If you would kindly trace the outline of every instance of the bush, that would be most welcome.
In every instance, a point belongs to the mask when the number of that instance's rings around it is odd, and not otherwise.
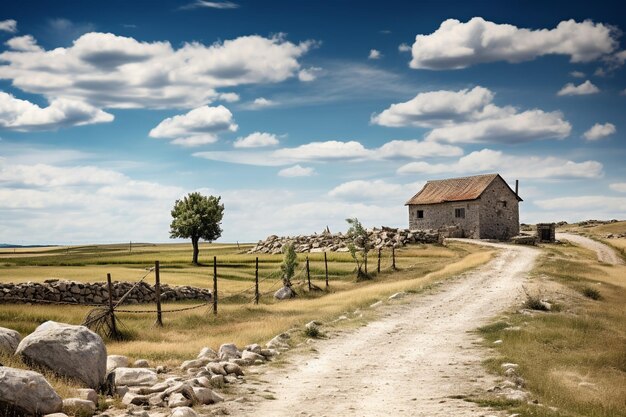
[[[526,300],[523,304],[524,308],[533,310],[544,311],[549,311],[548,307],[539,297],[533,296],[528,295]]]
[[[321,333],[318,327],[314,326],[310,326],[310,327],[305,328],[304,333],[305,336],[311,338],[317,338],[321,336]]]
[[[588,287],[584,287],[581,292],[585,297],[595,300],[601,300],[602,296],[599,291],[594,288]]]

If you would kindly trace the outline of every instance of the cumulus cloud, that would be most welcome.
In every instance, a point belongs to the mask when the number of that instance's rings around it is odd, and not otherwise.
[[[278,172],[278,175],[282,177],[306,177],[315,175],[315,171],[314,168],[308,167],[304,167],[298,164],[293,166],[283,169]]]
[[[310,41],[295,44],[287,41],[283,35],[277,35],[269,38],[253,35],[215,43],[208,46],[197,42],[185,43],[177,50],[168,42],[143,42],[130,37],[119,36],[109,33],[90,32],[80,36],[70,47],[35,51],[12,50],[1,53],[0,79],[10,80],[13,86],[29,93],[42,94],[50,99],[61,97],[86,102],[100,108],[192,108],[204,105],[220,97],[216,89],[233,87],[246,84],[273,83],[280,82],[297,75],[301,68],[298,59],[315,44]]]
[[[239,101],[240,100],[240,96],[236,93],[231,92],[229,93],[221,93],[218,95],[218,99],[222,101],[230,103]]]
[[[465,68],[476,64],[500,61],[515,63],[532,60],[540,56],[557,54],[569,56],[571,62],[590,62],[612,53],[618,46],[619,31],[611,26],[586,20],[582,22],[571,20],[561,22],[553,29],[542,29],[536,30],[521,28],[508,24],[498,24],[479,17],[475,17],[465,23],[455,19],[446,19],[434,33],[426,35],[417,35],[412,50],[411,68],[438,70]]]
[[[412,99],[406,102],[394,104],[380,113],[372,116],[371,122],[382,126],[395,127],[413,126],[433,129],[424,137],[429,141],[441,141],[455,143],[501,142],[510,143],[552,138],[563,139],[571,133],[571,125],[565,120],[560,112],[547,112],[537,109],[521,111],[511,106],[499,107],[493,103],[494,93],[483,87],[477,86],[471,89],[452,91],[443,90],[420,93]]]
[[[299,71],[298,76],[299,80],[303,82],[309,82],[314,81],[317,77],[318,73],[322,72],[322,68],[316,67],[308,67],[310,68],[303,69]]]
[[[221,105],[216,107],[204,106],[194,109],[185,114],[172,117],[165,119],[149,132],[149,136],[155,138],[162,138],[175,139],[172,143],[184,146],[197,146],[203,144],[212,143],[217,140],[216,135],[221,132],[229,131],[233,132],[237,130],[238,126],[234,122],[232,113],[225,107]]]
[[[250,102],[247,108],[252,109],[259,109],[273,106],[277,103],[269,99],[267,99],[263,97],[258,97],[260,98],[256,98],[251,104]]]
[[[373,60],[377,60],[381,58],[382,58],[382,56],[381,52],[375,49],[371,49],[368,56],[368,59]]]
[[[605,124],[596,123],[588,130],[583,134],[584,138],[590,141],[598,140],[613,134],[617,131],[615,126],[611,123],[603,123]]]
[[[20,164],[12,164],[4,166],[0,165],[0,185],[4,186],[33,187],[52,187],[86,185],[100,185],[116,183],[120,182],[125,179],[125,176],[115,171],[100,168],[92,166],[78,166],[70,168],[60,167],[47,164],[36,164],[32,165]]]
[[[62,98],[53,100],[48,106],[43,108],[26,100],[18,99],[7,93],[0,91],[0,127],[7,129],[21,131],[54,130],[59,128],[107,122],[111,122],[115,117],[111,114],[107,113],[88,104],[74,100]]]
[[[626,182],[622,182],[620,183],[613,183],[609,185],[610,189],[611,189],[618,192],[622,192],[626,193]]]
[[[589,179],[600,178],[603,174],[603,165],[599,162],[591,160],[580,162],[576,162],[551,156],[545,157],[510,155],[502,152],[489,149],[483,149],[464,156],[455,162],[434,164],[426,162],[411,162],[399,168],[397,173],[404,174],[475,174],[487,172],[498,172],[512,178],[551,179],[585,178]]]
[[[626,213],[626,197],[613,197],[598,195],[588,195],[586,196],[562,197],[535,201],[535,204],[543,209],[554,210],[560,209],[565,211],[576,210],[584,210],[588,212],[591,210],[596,210],[602,212],[606,211]]]
[[[586,76],[584,72],[578,71],[573,71],[569,73],[572,77],[579,78],[584,78]]]
[[[17,32],[17,21],[13,19],[8,19],[6,20],[0,21],[0,31],[9,32],[9,33],[13,33]]]
[[[410,52],[411,50],[411,46],[406,43],[401,43],[398,47],[398,51],[401,52]]]
[[[33,36],[29,35],[25,35],[23,36],[15,37],[8,40],[5,44],[10,48],[16,51],[31,52],[40,52],[44,50],[41,47],[37,45],[37,43]]]
[[[279,142],[278,138],[273,134],[261,132],[255,132],[245,137],[241,137],[237,139],[234,143],[234,148],[256,148],[261,147],[274,146],[278,144]]]
[[[560,90],[556,93],[559,96],[586,95],[593,94],[600,92],[599,88],[592,83],[587,79],[585,82],[577,86],[572,83],[568,83]]]
[[[283,148],[268,152],[226,151],[196,152],[194,156],[212,160],[242,164],[262,166],[281,166],[304,162],[314,162],[347,161],[351,162],[372,161],[399,159],[418,159],[433,156],[445,157],[462,155],[463,151],[459,147],[413,140],[394,140],[384,144],[378,148],[367,148],[357,141],[335,141],[313,142],[290,148]]]
[[[357,180],[345,182],[335,187],[328,192],[328,196],[347,201],[389,201],[402,204],[411,196],[421,189],[425,183],[424,181],[415,182],[407,184],[403,184],[391,183],[380,179],[375,180]]]

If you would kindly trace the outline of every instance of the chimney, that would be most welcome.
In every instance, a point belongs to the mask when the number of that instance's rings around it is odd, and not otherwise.
[[[515,193],[518,197],[519,195],[519,180],[516,179],[515,184]]]

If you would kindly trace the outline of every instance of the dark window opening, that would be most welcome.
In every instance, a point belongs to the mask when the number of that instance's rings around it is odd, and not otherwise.
[[[422,210],[417,210],[417,215],[416,213],[417,218],[424,218],[424,211]]]
[[[502,204],[505,209],[507,206],[507,201],[502,201]]]
[[[465,218],[465,209],[463,208],[456,208],[455,211],[455,218]]]

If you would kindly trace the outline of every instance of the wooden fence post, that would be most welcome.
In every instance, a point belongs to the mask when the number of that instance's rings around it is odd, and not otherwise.
[[[214,256],[213,263],[213,314],[217,316],[218,304],[218,300],[217,279],[217,271],[216,256]]]
[[[395,247],[396,246],[392,246],[392,270],[396,270]]]
[[[381,253],[382,249],[380,248],[378,248],[378,252],[377,267],[377,273],[380,274],[381,268]]]
[[[116,320],[114,312],[113,297],[113,291],[111,279],[111,274],[107,272],[107,285],[108,293],[109,309],[111,317],[111,335],[113,339],[119,339],[116,324]]]
[[[255,295],[254,304],[258,305],[259,301],[259,284],[258,265],[258,257],[256,257],[255,264]]]
[[[330,289],[329,288],[328,268],[327,259],[327,254],[328,253],[324,252],[325,274],[325,278],[326,290]]]
[[[156,325],[162,327],[163,325],[162,319],[161,300],[160,276],[160,264],[158,260],[155,263],[155,291],[157,310],[157,314]]]
[[[309,258],[307,255],[306,260],[306,271],[308,283],[308,290],[311,291],[311,286],[310,273],[309,262]]]

